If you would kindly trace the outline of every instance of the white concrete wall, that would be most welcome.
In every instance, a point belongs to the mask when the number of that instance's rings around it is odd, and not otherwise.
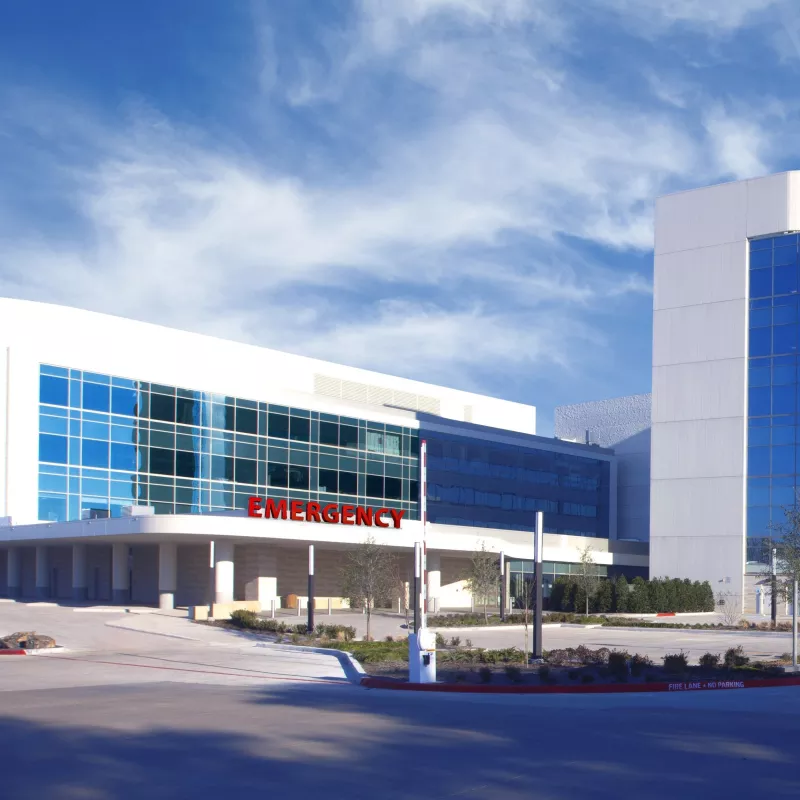
[[[7,442],[7,398],[8,384],[7,380],[8,362],[8,348],[3,346],[0,341],[0,516],[8,516],[6,487],[7,481],[7,461],[8,457]]]
[[[651,509],[651,575],[710,580],[714,590],[743,595],[745,535],[748,238],[800,229],[800,172],[783,174],[700,189],[659,198],[656,206],[654,302]]]
[[[335,364],[121,318],[54,305],[0,298],[0,431],[4,431],[10,469],[4,469],[5,458],[0,457],[0,515],[10,515],[22,523],[37,521],[38,407],[39,364],[44,363],[240,397],[371,419],[380,422],[417,427],[416,410],[423,410],[461,421],[467,420],[526,433],[535,433],[535,407]],[[10,424],[5,432],[5,407],[7,395]],[[413,410],[403,411],[390,406],[401,406]],[[0,455],[4,444],[0,437]]]
[[[589,442],[605,448],[613,448],[617,458],[617,516],[616,537],[647,541],[649,537],[649,515],[651,426],[651,395],[641,394],[559,407],[555,408],[555,435],[559,438],[585,442],[588,430]]]

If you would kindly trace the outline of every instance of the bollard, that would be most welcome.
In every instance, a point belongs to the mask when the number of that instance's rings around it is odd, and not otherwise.
[[[330,596],[328,599],[328,616],[332,616],[332,611],[333,607],[332,603],[332,599]]]
[[[300,597],[298,597],[297,600],[297,616],[299,617],[301,616],[302,604]]]
[[[275,620],[276,612],[276,599],[274,596],[271,601],[271,618]]]

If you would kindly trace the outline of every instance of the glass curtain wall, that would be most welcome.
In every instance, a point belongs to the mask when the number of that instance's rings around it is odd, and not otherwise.
[[[747,503],[747,561],[751,568],[769,561],[765,539],[771,535],[773,525],[784,520],[784,507],[794,505],[798,483],[798,457],[800,398],[798,389],[798,234],[750,240],[749,305]]]
[[[376,506],[405,510],[409,519],[418,519],[418,432],[414,429],[204,392],[47,365],[40,366],[39,519],[59,521],[120,515],[123,506],[134,504],[153,505],[157,513],[201,513],[245,508],[251,495]]]

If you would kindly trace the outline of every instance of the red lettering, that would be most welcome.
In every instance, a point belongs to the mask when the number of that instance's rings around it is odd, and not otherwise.
[[[320,504],[315,502],[309,502],[306,506],[306,513],[305,511],[306,520],[309,521],[320,522]]]
[[[373,526],[373,508],[358,506],[356,509],[355,525],[360,525]]]
[[[323,507],[321,512],[322,520],[326,523],[339,523],[339,515],[338,506],[334,504],[328,504]]]
[[[393,509],[390,512],[394,524],[394,528],[399,529],[401,526],[401,520],[406,512],[402,510],[398,511]]]
[[[303,503],[300,501],[294,500],[296,501],[291,501],[290,508],[291,508],[290,515],[290,519],[294,521],[301,521],[305,518],[302,515],[302,509]]]
[[[341,509],[341,523],[345,525],[354,525],[354,520],[355,510],[353,506],[349,505],[343,505]]]
[[[276,504],[274,500],[268,497],[266,501],[266,506],[264,514],[265,518],[271,518],[275,519],[280,518],[285,520],[287,517],[287,505],[286,500],[281,500]]]
[[[389,523],[381,520],[381,515],[389,513],[389,509],[385,508],[381,508],[375,511],[374,517],[374,521],[376,526],[384,528],[389,528]]]
[[[248,500],[248,517],[258,517],[263,516],[263,509],[261,499],[257,497],[250,497]]]

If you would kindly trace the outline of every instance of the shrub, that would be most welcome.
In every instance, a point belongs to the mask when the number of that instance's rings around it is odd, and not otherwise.
[[[460,646],[461,641],[460,637],[455,636],[451,638],[450,643],[451,647],[456,647]]]
[[[230,620],[235,626],[242,628],[254,628],[258,625],[259,619],[256,613],[248,610],[236,610],[231,613]]]
[[[522,678],[522,672],[519,666],[510,664],[505,667],[505,674],[512,682],[517,683],[521,682]]]
[[[666,654],[663,661],[665,671],[669,673],[676,674],[682,673],[687,669],[688,663],[687,655],[682,650],[680,653],[674,654]]]
[[[614,586],[614,598],[613,610],[620,613],[625,613],[628,609],[629,594],[630,594],[627,580],[624,575],[620,575],[616,580]]]
[[[611,611],[613,604],[613,592],[612,583],[607,579],[602,579],[599,584],[595,595],[593,604],[597,611],[602,613]]]
[[[467,674],[464,672],[457,672],[454,677],[454,678],[457,683],[462,683],[466,681],[467,679]]]
[[[653,666],[653,662],[648,656],[636,654],[631,658],[631,675],[638,677],[643,673],[645,669]]]
[[[706,670],[711,670],[717,668],[719,665],[721,658],[719,654],[713,654],[708,652],[701,656],[699,660],[700,667]]]
[[[487,684],[491,682],[493,677],[493,672],[489,667],[485,666],[480,668],[478,672],[481,683]]]
[[[729,648],[726,652],[724,658],[724,666],[727,668],[738,667],[742,667],[748,664],[750,660],[749,657],[745,656],[743,651],[743,647],[740,645],[734,648]]]
[[[387,635],[384,640],[386,642],[392,642],[394,641],[394,637],[390,635]]]
[[[618,651],[614,650],[609,653],[608,660],[608,665],[612,674],[619,675],[626,675],[628,671],[628,662],[630,658],[630,654],[625,651]]]
[[[437,649],[442,648],[446,646],[446,641],[444,637],[441,633],[437,632],[435,635],[435,642]]]
[[[591,673],[584,673],[581,677],[581,683],[588,684],[594,682],[595,678]]]
[[[569,670],[567,674],[569,679],[574,680],[578,679],[581,673],[577,670],[573,669]]]
[[[544,682],[548,681],[551,675],[551,669],[548,665],[544,664],[538,668],[538,674],[541,680]]]
[[[629,610],[634,613],[648,613],[650,610],[650,605],[651,599],[646,580],[640,577],[636,577],[633,582],[632,589],[629,600]]]
[[[468,648],[472,648],[473,646],[473,644],[471,639],[467,638],[465,641],[465,646]]]

